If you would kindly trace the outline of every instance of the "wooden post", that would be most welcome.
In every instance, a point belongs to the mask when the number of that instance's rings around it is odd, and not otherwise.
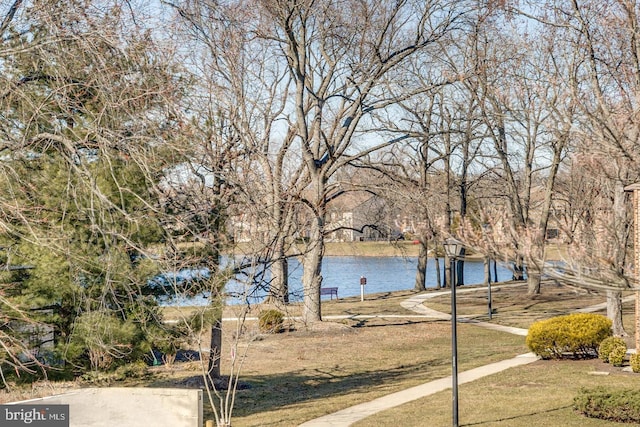
[[[633,195],[634,227],[634,262],[635,274],[637,281],[636,286],[640,286],[640,199],[639,188],[634,188]],[[635,343],[636,353],[640,353],[640,289],[636,289],[635,308]]]
[[[206,427],[214,427],[214,421],[212,420],[207,420],[205,426]]]
[[[640,270],[640,191],[640,183],[635,183],[624,188],[625,192],[633,192],[633,205],[634,227],[634,271],[636,280],[635,284],[636,290],[635,297],[635,344],[636,352],[640,354]]]

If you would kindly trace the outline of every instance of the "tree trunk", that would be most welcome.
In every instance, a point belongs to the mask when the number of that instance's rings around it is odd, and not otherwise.
[[[304,294],[303,301],[303,321],[308,324],[315,322],[322,321],[320,291],[322,283],[322,278],[321,271],[324,246],[323,226],[324,218],[318,215],[312,223],[309,239],[309,247],[303,257],[303,290]]]
[[[615,183],[614,190],[613,210],[614,212],[614,225],[619,249],[614,254],[615,265],[619,272],[623,272],[626,259],[626,246],[627,238],[626,234],[627,212],[625,206],[625,197],[624,186],[621,180],[617,179]],[[622,320],[622,295],[621,291],[607,291],[607,316],[612,322],[612,327],[614,335],[619,336],[627,336]]]
[[[223,307],[225,303],[222,293],[222,289],[216,288],[214,293],[212,288],[209,303],[215,311],[215,319],[211,327],[209,355],[207,374],[207,379],[210,380],[220,378],[220,360],[222,345],[222,325]],[[218,241],[211,241],[211,249],[213,253],[209,267],[212,277],[219,275],[221,270],[221,243]],[[221,214],[220,216],[216,216],[216,221],[213,229],[217,232],[222,230],[223,218]],[[215,186],[216,194],[220,194],[221,190],[219,186]]]
[[[295,212],[287,198],[288,196],[282,192],[282,187],[271,182],[267,187],[273,189],[269,202],[272,206],[269,241],[273,241],[272,251],[269,255],[271,263],[271,274],[269,300],[278,304],[285,305],[289,303],[289,275],[287,254],[294,227]],[[270,178],[277,183],[282,181],[282,167],[281,162],[278,162],[278,167],[273,175],[278,179]],[[265,165],[265,170],[268,166],[269,165]]]
[[[215,322],[212,324],[210,337],[211,339],[209,356],[207,374],[208,381],[209,380],[220,378],[220,360],[222,341],[222,313],[221,310],[218,317],[217,315]]]
[[[428,260],[428,250],[426,240],[420,239],[420,249],[418,259],[418,264],[416,272],[415,283],[414,290],[421,291],[426,291],[426,276]]]
[[[436,275],[436,289],[441,289],[442,287],[442,282],[440,266],[440,258],[436,256],[435,258],[434,256],[434,260]]]
[[[490,259],[485,257],[484,260],[484,286],[488,286],[491,282]]]
[[[553,145],[554,154],[545,186],[544,200],[541,207],[540,217],[537,230],[535,230],[535,236],[532,243],[531,253],[532,255],[529,261],[529,265],[532,269],[527,271],[528,279],[528,293],[532,295],[540,293],[541,277],[545,262],[545,248],[548,225],[553,201],[554,188],[557,174],[559,169],[569,133],[568,130],[560,129],[560,135],[558,136],[557,143]]]
[[[513,265],[513,275],[512,280],[517,281],[523,281],[524,279],[524,261],[522,257],[522,256],[517,255],[516,260]]]
[[[444,287],[447,288],[451,288],[452,280],[452,276],[451,261],[449,257],[445,255],[444,260]]]
[[[628,336],[623,326],[622,319],[622,291],[607,291],[607,316],[612,322],[612,327],[614,336]]]
[[[527,269],[527,281],[528,295],[532,296],[535,295],[539,295],[541,291],[541,278],[540,273],[536,271],[532,271],[531,269]]]
[[[271,271],[269,299],[272,302],[283,304],[289,304],[288,268],[288,261],[284,254],[284,251],[276,251],[274,254],[274,260],[271,265]]]
[[[531,296],[539,295],[541,292],[541,276],[544,263],[544,239],[535,239],[530,249],[532,254],[529,258],[529,262],[527,268],[527,281],[528,295]]]

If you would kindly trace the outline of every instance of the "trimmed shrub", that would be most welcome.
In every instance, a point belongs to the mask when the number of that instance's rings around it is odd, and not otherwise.
[[[592,389],[581,389],[579,393],[574,399],[574,409],[588,417],[601,419],[618,422],[633,423],[640,423],[640,390],[635,389],[613,390],[609,390],[602,387]]]
[[[634,373],[640,373],[640,353],[635,353],[630,355],[630,361],[629,361],[631,368]]]
[[[612,336],[605,339],[601,342],[598,348],[598,354],[600,359],[606,363],[610,363],[609,357],[610,353],[616,348],[623,347],[626,353],[626,345],[625,341],[621,338]]]
[[[526,342],[529,349],[543,359],[559,359],[567,356],[576,357],[596,357],[598,347],[603,340],[612,335],[612,322],[603,315],[587,313],[577,313],[538,321],[532,324],[528,331]]]
[[[609,355],[609,361],[613,366],[620,367],[623,365],[626,355],[626,344],[624,347],[620,346],[617,346],[612,349]]]
[[[278,333],[283,330],[284,314],[278,310],[274,309],[270,309],[261,312],[258,319],[259,321],[259,328],[261,332],[266,333]]]

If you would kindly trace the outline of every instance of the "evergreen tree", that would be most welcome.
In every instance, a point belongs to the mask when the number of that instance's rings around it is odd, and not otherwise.
[[[170,111],[180,92],[175,70],[159,55],[148,32],[129,19],[119,4],[102,3],[102,10],[87,2],[35,2],[8,27],[0,53],[0,148],[0,240],[7,272],[2,274],[0,308],[5,315],[4,333],[16,336],[16,324],[29,323],[54,327],[58,358],[94,368],[108,368],[116,359],[126,360],[150,349],[146,338],[157,319],[155,292],[149,281],[161,268],[157,260],[167,237],[167,218],[162,213],[159,185],[168,162],[180,159],[170,145],[179,126]],[[33,335],[33,327],[20,330]]]

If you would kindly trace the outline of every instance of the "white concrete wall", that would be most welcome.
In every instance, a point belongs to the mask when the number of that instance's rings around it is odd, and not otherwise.
[[[152,388],[87,388],[64,394],[14,403],[19,404],[69,404],[69,411],[70,427],[203,427],[203,400],[202,390],[186,389]]]

